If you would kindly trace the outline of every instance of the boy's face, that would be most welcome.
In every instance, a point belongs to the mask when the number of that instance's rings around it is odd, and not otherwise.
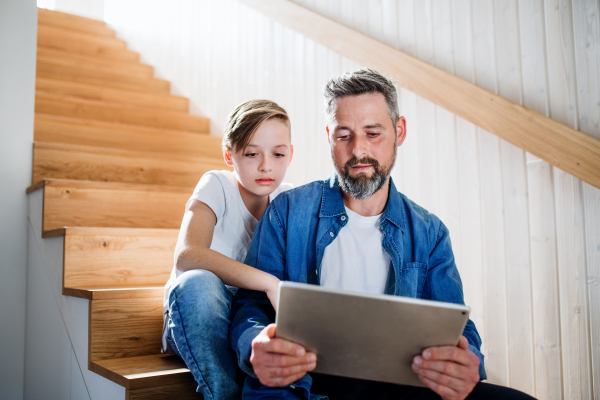
[[[280,184],[284,178],[287,168],[292,160],[293,148],[290,141],[290,131],[289,122],[274,118],[266,121],[260,125],[246,149],[237,151],[232,154],[225,154],[225,161],[229,166],[233,166],[240,180],[240,185],[249,192],[257,196],[265,196],[271,194]]]

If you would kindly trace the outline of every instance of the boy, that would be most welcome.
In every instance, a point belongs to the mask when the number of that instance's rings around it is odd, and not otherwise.
[[[254,231],[269,202],[280,193],[291,188],[289,184],[281,183],[292,158],[293,150],[291,143],[289,118],[285,110],[273,102],[265,100],[252,100],[240,105],[230,114],[223,138],[223,151],[226,164],[233,167],[234,171],[210,171],[203,176],[187,204],[175,252],[175,264],[170,280],[165,286],[163,352],[168,351],[167,346],[184,360],[198,383],[198,389],[206,400],[240,398],[241,388],[236,380],[237,359],[228,342],[229,316],[232,298],[238,287],[265,292],[275,308],[279,279],[267,273],[243,264]]]

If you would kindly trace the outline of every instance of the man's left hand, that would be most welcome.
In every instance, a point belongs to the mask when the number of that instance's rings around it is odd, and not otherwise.
[[[412,368],[418,375],[420,380],[445,400],[464,400],[471,392],[480,379],[479,372],[480,359],[468,349],[468,341],[466,337],[462,336],[457,347],[450,346],[429,348],[424,350],[421,356],[416,356],[413,360]]]

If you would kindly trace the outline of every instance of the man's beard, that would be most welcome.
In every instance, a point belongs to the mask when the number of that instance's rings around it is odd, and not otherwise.
[[[369,157],[364,157],[360,159],[353,157],[345,164],[343,173],[336,166],[336,171],[338,176],[341,189],[357,200],[362,200],[367,199],[384,186],[388,179],[395,162],[396,152],[394,150],[394,156],[391,165],[386,169],[382,168],[377,160]],[[356,164],[368,164],[373,166],[374,172],[370,178],[364,173],[360,173],[355,177],[350,176],[350,169]]]

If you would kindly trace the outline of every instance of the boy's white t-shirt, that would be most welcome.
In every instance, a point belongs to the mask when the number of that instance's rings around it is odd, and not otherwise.
[[[230,258],[240,262],[244,262],[255,228],[259,222],[247,209],[241,197],[235,172],[225,170],[221,171],[214,170],[208,172],[203,175],[186,205],[185,211],[187,212],[193,200],[197,200],[206,204],[212,209],[217,219],[210,248]],[[168,301],[173,283],[183,272],[179,270],[174,266],[169,280],[165,286],[165,294],[163,306],[163,315],[166,319],[166,313],[168,309]],[[288,183],[282,183],[269,197],[271,202],[279,193],[291,189],[292,185]],[[163,349],[166,349],[166,328],[163,333]]]
[[[325,249],[321,266],[320,286],[371,293],[380,294],[384,293],[391,261],[390,257],[385,251],[382,245],[383,234],[379,227],[381,215],[371,216],[362,216],[345,207],[348,218],[348,222],[340,231],[335,239]]]

